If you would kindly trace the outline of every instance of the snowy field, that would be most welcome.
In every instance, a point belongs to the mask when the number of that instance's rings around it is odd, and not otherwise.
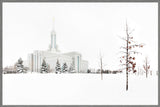
[[[102,81],[99,74],[3,74],[3,105],[158,105],[158,76],[156,75],[150,76],[146,79],[145,74],[140,76],[133,75],[129,75],[129,89],[127,92],[125,89],[125,74],[104,74],[104,78]]]

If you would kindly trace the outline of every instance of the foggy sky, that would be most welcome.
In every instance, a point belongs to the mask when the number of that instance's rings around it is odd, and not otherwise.
[[[53,19],[55,19],[55,28],[57,36],[57,44],[62,53],[73,51],[79,51],[82,55],[82,59],[89,61],[89,68],[99,68],[99,53],[101,53],[103,57],[104,68],[114,70],[120,69],[119,63],[119,57],[122,56],[121,49],[120,48],[125,42],[118,37],[125,37],[125,29],[126,19],[130,29],[136,29],[132,34],[135,41],[139,43],[144,43],[145,45],[143,49],[136,49],[144,54],[136,56],[138,66],[142,68],[144,57],[148,56],[151,66],[152,71],[158,70],[158,3],[3,3],[3,67],[7,66],[12,65],[17,61],[20,56],[23,60],[27,60],[27,54],[31,53],[35,50],[47,50],[50,43],[50,34],[53,27]]]

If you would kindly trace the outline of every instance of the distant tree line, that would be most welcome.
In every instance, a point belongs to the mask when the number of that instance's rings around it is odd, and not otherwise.
[[[107,74],[113,74],[122,73],[122,71],[120,70],[112,70],[114,71],[110,70],[102,70],[104,69],[100,70],[102,69],[98,69],[95,71],[91,71],[93,70],[89,69],[88,68],[87,73],[98,74],[102,74],[100,73]]]

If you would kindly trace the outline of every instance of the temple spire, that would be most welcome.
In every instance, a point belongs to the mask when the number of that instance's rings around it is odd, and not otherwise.
[[[52,31],[55,31],[55,17],[53,17],[53,22],[52,27]]]
[[[49,50],[53,51],[57,51],[56,38],[55,25],[55,18],[53,16],[53,25],[51,26],[53,26],[51,34],[51,49]]]

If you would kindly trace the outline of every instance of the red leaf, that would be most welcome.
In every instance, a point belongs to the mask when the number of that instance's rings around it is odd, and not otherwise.
[[[139,45],[139,47],[143,47],[143,45]]]
[[[146,69],[146,68],[143,64],[143,68]]]

